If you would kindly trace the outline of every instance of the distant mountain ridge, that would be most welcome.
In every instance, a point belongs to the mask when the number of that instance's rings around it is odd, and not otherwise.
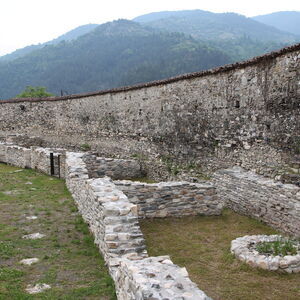
[[[294,42],[297,38],[294,34],[283,32],[276,28],[263,24],[245,16],[234,13],[216,13],[200,10],[187,10],[183,11],[171,11],[152,13],[137,17],[133,21],[145,24],[151,27],[172,31],[178,30],[186,34],[190,34],[195,38],[203,40],[212,40],[217,38],[222,39],[228,39],[239,38],[245,35],[249,36],[251,38],[261,40],[268,40],[282,42]]]
[[[70,94],[90,92],[146,82],[206,69],[251,58],[286,46],[300,41],[300,37],[235,13],[213,13],[201,10],[190,10],[188,11],[167,11],[149,14],[137,17],[134,21],[120,20],[106,23],[101,25],[91,24],[80,26],[53,40],[42,44],[29,46],[15,51],[0,58],[0,99],[13,97],[24,89],[26,85],[39,86],[45,86],[52,93],[59,95],[62,90]]]
[[[222,52],[197,41],[180,33],[159,32],[155,29],[144,27],[137,23],[126,20],[119,20],[101,25],[88,33],[70,41],[62,41],[57,44],[49,45],[12,61],[0,63],[0,99],[10,98],[21,92],[27,85],[38,86],[45,86],[49,92],[59,95],[61,90],[66,91],[70,94],[88,92],[157,80],[177,75],[206,69],[230,63],[229,57]]]
[[[180,32],[189,35],[198,40],[206,43],[213,47],[220,49],[229,55],[233,61],[243,60],[287,46],[300,41],[300,37],[290,33],[281,31],[278,29],[264,24],[247,17],[234,13],[216,13],[200,10],[189,10],[185,11],[168,11],[146,14],[133,19],[143,25],[170,32]]]
[[[66,41],[74,40],[83,35],[86,34],[94,29],[99,25],[95,24],[87,24],[78,27],[62,35],[57,38],[47,42],[40,44],[27,46],[23,48],[15,50],[14,52],[7,54],[3,56],[0,56],[0,62],[5,61],[11,61],[18,58],[22,57],[32,52],[33,51],[41,49],[46,46],[49,45],[53,45],[65,40]]]
[[[283,11],[279,12],[275,12],[270,14],[256,16],[252,18],[257,21],[258,21],[267,25],[272,26],[280,30],[292,33],[296,35],[300,36],[300,12],[298,11]]]

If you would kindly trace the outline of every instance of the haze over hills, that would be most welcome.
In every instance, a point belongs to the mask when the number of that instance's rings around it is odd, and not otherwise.
[[[17,50],[9,54],[2,56],[0,56],[0,62],[3,61],[11,61],[13,60],[24,56],[35,50],[41,49],[42,48],[48,45],[53,45],[57,44],[62,41],[69,41],[77,39],[78,37],[83,35],[91,31],[96,28],[99,24],[87,24],[78,27],[62,35],[57,38],[47,42],[35,45],[31,45]]]
[[[184,10],[186,11],[181,11],[150,13],[150,14],[137,17],[133,21],[145,24],[154,28],[165,29],[169,31],[177,31],[192,35],[195,38],[204,40],[227,39],[234,39],[246,35],[253,39],[280,42],[295,42],[296,36],[290,33],[283,32],[273,27],[263,24],[245,16],[234,13],[216,13],[200,10]]]
[[[137,17],[133,21],[155,28],[172,32],[181,32],[190,35],[196,39],[207,42],[211,46],[221,49],[229,55],[233,61],[242,60],[281,48],[287,45],[300,41],[300,37],[291,33],[280,31],[279,29],[263,24],[252,19],[235,13],[213,13],[201,10],[193,10],[189,11],[171,11],[152,13]]]
[[[258,21],[267,25],[272,26],[280,30],[292,33],[300,36],[300,12],[296,11],[280,11],[282,12],[277,12],[269,14],[253,17],[254,20]]]
[[[23,90],[27,85],[38,86],[45,86],[52,93],[59,95],[62,89],[70,94],[94,91],[166,78],[184,73],[199,71],[228,63],[246,59],[269,52],[300,41],[300,37],[292,33],[286,32],[244,16],[233,13],[224,13],[220,14],[199,10],[192,11],[173,11],[153,13],[137,17],[134,21],[120,20],[100,25],[94,24],[83,25],[51,41],[41,44],[29,46],[4,56],[0,57],[0,99],[13,97]],[[295,18],[291,22],[286,18],[279,27],[284,27],[288,23],[298,24]]]
[[[88,33],[74,40],[61,42],[57,44],[49,45],[10,62],[1,62],[0,67],[0,99],[13,97],[20,92],[28,85],[47,87],[49,92],[59,95],[61,90],[71,93],[80,93],[134,84],[166,78],[184,73],[202,70],[225,64],[230,62],[229,57],[220,51],[212,48],[180,33],[174,33],[160,32],[154,29],[144,27],[137,23],[125,20],[119,20],[101,25]]]

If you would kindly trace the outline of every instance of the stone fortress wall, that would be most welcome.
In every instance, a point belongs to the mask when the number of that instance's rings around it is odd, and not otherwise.
[[[173,164],[180,166],[186,163],[191,163],[207,172],[236,165],[266,175],[274,177],[284,173],[289,164],[300,155],[300,44],[252,60],[199,73],[188,74],[165,80],[132,87],[116,89],[102,92],[45,99],[34,99],[28,100],[20,99],[0,101],[0,122],[1,136],[12,134],[25,134],[41,138],[44,144],[65,148],[83,145],[88,145],[102,156],[124,158],[139,157],[149,177],[160,179],[167,179],[164,161],[171,159]]]

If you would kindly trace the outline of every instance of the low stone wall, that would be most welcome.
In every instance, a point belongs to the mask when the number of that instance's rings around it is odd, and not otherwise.
[[[56,149],[37,147],[31,147],[31,167],[32,169],[36,169],[46,174],[51,174],[50,167],[51,169],[50,162],[50,153],[53,153],[54,161],[54,175],[56,176],[60,176],[61,178],[65,178],[65,159],[66,151],[63,149]]]
[[[23,168],[30,168],[31,166],[31,150],[26,148],[21,147],[14,145],[7,145],[6,148],[6,152],[5,157],[6,161],[4,161],[8,164],[16,166]]]
[[[113,179],[128,179],[140,177],[142,176],[140,164],[136,160],[132,160],[118,159],[98,157],[95,155],[89,154],[83,155],[83,159],[87,166],[88,172],[90,178],[97,178],[105,176],[108,176]]]
[[[65,149],[56,149],[36,147],[33,146],[29,148],[19,146],[7,143],[0,143],[0,162],[6,163],[10,165],[17,166],[23,168],[30,168],[38,170],[44,173],[49,175],[51,174],[50,157],[50,153],[53,153],[54,159],[54,176],[60,176],[61,178],[65,178]]]
[[[124,300],[147,299],[191,299],[207,300],[210,299],[191,282],[185,269],[182,269],[172,263],[168,257],[148,257],[142,233],[138,223],[138,212],[137,205],[130,202],[124,193],[117,188],[109,177],[89,179],[89,173],[85,162],[83,153],[72,153],[68,152],[66,156],[66,184],[78,206],[80,212],[84,219],[89,225],[91,230],[95,237],[95,241],[103,255],[106,262],[109,268],[110,273],[115,282],[118,299]]]
[[[99,247],[104,256],[105,260],[111,264],[114,261],[113,265],[119,265],[118,259],[124,256],[128,257],[133,256],[143,257],[148,255],[146,254],[144,240],[138,223],[137,206],[129,202],[127,197],[119,190],[115,186],[111,179],[107,177],[95,179],[89,179],[88,172],[85,162],[83,161],[84,153],[72,153],[68,152],[66,160],[66,184],[78,206],[80,212],[84,219],[90,226],[90,228],[95,237],[95,242]]]
[[[253,235],[251,236],[246,236],[240,237],[236,239],[231,242],[231,253],[235,255],[238,259],[254,267],[258,267],[267,270],[272,271],[276,271],[290,273],[296,273],[300,272],[300,249],[296,255],[287,255],[283,256],[277,255],[268,255],[260,254],[255,248],[258,243],[263,242],[271,242],[278,241],[284,239],[278,235]]]
[[[197,299],[209,300],[210,298],[205,295],[205,293],[198,289],[195,283],[191,281],[185,268],[181,268],[176,265],[174,265],[168,256],[162,256],[158,257],[151,257],[141,260],[132,261],[126,260],[121,261],[120,272],[118,273],[117,288],[119,291],[119,299],[129,300],[138,299],[170,299],[199,300]]]
[[[0,162],[5,162],[6,164],[6,146],[5,144],[0,142]]]
[[[223,198],[226,202],[226,206],[239,213],[250,216],[262,221],[275,228],[293,236],[300,237],[300,188],[295,185],[281,183],[261,176],[249,171],[246,171],[239,167],[235,167],[231,169],[221,170],[214,174],[214,183],[217,188],[219,197]]]
[[[139,213],[139,217],[145,218],[173,216],[178,217],[192,215],[220,215],[223,208],[223,204],[219,197],[217,196],[215,187],[210,183],[203,183],[199,184],[186,182],[164,182],[152,184],[128,181],[114,181],[117,187],[124,192],[131,202],[138,205]]]

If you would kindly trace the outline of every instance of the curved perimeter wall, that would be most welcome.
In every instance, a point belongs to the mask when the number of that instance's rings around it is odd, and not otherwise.
[[[143,156],[151,173],[158,172],[155,163],[161,157],[171,157],[178,162],[193,162],[211,170],[222,168],[238,164],[247,169],[252,169],[265,175],[272,175],[278,168],[287,163],[300,153],[300,44],[268,55],[256,58],[250,61],[200,73],[189,74],[167,80],[144,85],[90,94],[39,100],[20,100],[0,101],[0,137],[12,134],[24,134],[40,137],[54,146],[64,146],[89,144],[102,155],[119,155],[120,157]]]

